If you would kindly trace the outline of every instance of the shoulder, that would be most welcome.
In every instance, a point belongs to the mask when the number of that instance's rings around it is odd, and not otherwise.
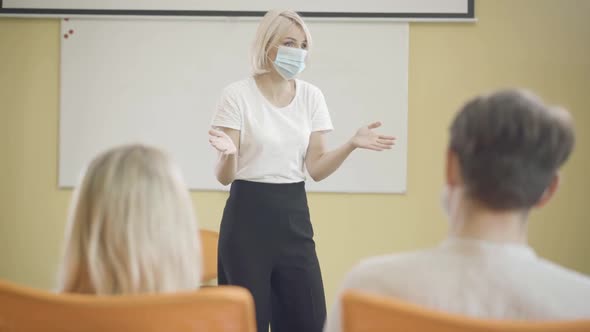
[[[312,98],[317,98],[322,97],[323,99],[323,94],[321,90],[316,86],[306,81],[297,79],[297,87],[303,95]]]
[[[412,271],[419,270],[421,265],[427,265],[430,257],[435,254],[430,250],[424,250],[372,257],[361,261],[346,276],[344,288],[366,288],[379,287],[380,284],[385,283],[389,284],[400,278],[412,278]]]
[[[310,91],[317,92],[321,92],[321,90],[315,85],[311,83],[304,80],[298,79],[296,79],[297,86],[305,90]]]
[[[232,97],[236,97],[245,93],[251,90],[253,81],[253,78],[249,77],[238,81],[236,81],[226,86],[223,90],[223,95],[225,96]]]
[[[546,277],[556,281],[559,281],[560,283],[569,285],[573,287],[578,287],[581,289],[585,289],[590,295],[590,277],[574,270],[569,269],[553,262],[542,258],[539,258],[537,266],[538,272]]]

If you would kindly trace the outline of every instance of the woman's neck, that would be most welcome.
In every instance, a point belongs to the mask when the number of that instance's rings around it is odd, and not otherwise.
[[[295,89],[296,89],[294,80],[286,80],[274,70],[268,73],[254,76],[257,86],[262,93],[272,104],[279,105],[286,105],[292,100],[295,94]]]

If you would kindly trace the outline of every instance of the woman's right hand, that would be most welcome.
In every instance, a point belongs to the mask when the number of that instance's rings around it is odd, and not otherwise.
[[[220,130],[210,129],[209,132],[209,141],[212,146],[217,150],[225,155],[231,155],[236,153],[237,149],[233,141],[227,134]]]

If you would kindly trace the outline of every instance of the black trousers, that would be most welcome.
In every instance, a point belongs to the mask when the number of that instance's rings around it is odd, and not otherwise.
[[[221,223],[218,252],[218,281],[220,285],[236,285],[245,287],[252,293],[255,303],[258,332],[268,332],[269,321],[273,332],[321,332],[326,316],[326,306],[320,268],[316,253],[304,182],[289,184],[270,184],[236,180],[232,185]]]

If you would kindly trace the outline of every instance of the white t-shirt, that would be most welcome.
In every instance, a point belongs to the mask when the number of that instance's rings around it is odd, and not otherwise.
[[[235,178],[249,181],[271,183],[292,183],[305,181],[304,162],[311,133],[317,131],[329,131],[333,129],[330,117],[323,94],[318,88],[309,83],[299,80],[295,80],[296,86],[295,96],[289,105],[281,108],[272,105],[262,94],[258,88],[254,78],[250,77],[232,84],[225,88],[212,122],[212,127],[223,127],[240,130],[240,139],[237,170]]]
[[[590,278],[582,274],[567,269],[538,257],[530,247],[524,245],[508,244],[499,244],[476,240],[453,238],[446,241],[439,247],[427,250],[377,257],[363,261],[347,275],[341,291],[352,288],[412,302],[432,309],[480,318],[524,320],[550,320],[585,318],[590,318]],[[341,310],[338,298],[326,324],[325,332],[341,332]]]

